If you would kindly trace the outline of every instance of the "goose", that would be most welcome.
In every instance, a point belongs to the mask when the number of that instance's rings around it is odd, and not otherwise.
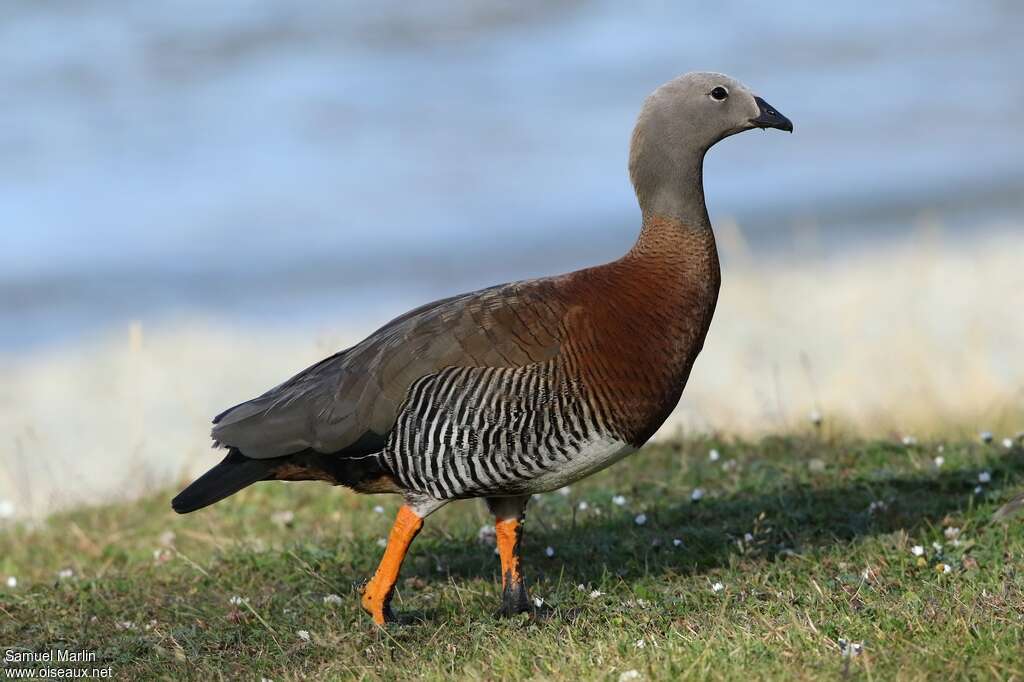
[[[532,610],[519,558],[526,507],[531,495],[558,489],[604,468],[643,447],[676,406],[710,327],[720,287],[720,265],[703,192],[703,163],[706,152],[724,138],[747,130],[772,128],[792,132],[793,123],[740,82],[720,73],[690,72],[661,85],[644,102],[632,134],[628,168],[642,216],[639,236],[626,254],[612,262],[561,275],[503,284],[429,303],[397,317],[359,343],[322,360],[261,395],[222,412],[213,419],[212,438],[227,456],[172,499],[173,510],[183,514],[208,506],[260,480],[319,480],[365,493],[392,493],[403,498],[378,569],[361,592],[361,606],[379,626],[395,619],[389,603],[403,561],[425,518],[453,500],[483,498],[494,517],[502,581],[501,616]]]

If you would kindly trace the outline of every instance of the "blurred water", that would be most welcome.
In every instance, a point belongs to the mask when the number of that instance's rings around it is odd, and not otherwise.
[[[193,314],[290,325],[348,318],[383,320],[410,304],[493,282],[561,271],[618,256],[636,234],[638,215],[625,170],[629,133],[641,100],[656,85],[688,69],[722,70],[745,81],[795,122],[796,134],[743,135],[713,150],[705,170],[712,217],[736,217],[758,254],[785,256],[793,244],[793,226],[814,226],[819,250],[828,255],[906,233],[924,211],[961,234],[1019,224],[1024,213],[1022,4],[1013,2],[852,4],[848,3],[693,3],[544,2],[354,3],[247,0],[152,2],[7,0],[0,16],[0,347],[11,349],[64,341],[127,319],[158,320]]]

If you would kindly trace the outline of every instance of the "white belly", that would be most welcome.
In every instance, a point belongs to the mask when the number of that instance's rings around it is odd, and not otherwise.
[[[636,451],[635,447],[617,439],[601,436],[584,443],[568,461],[531,479],[528,484],[529,492],[546,492],[558,489],[603,469]]]

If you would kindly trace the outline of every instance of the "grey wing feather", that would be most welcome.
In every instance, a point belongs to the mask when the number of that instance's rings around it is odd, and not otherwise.
[[[545,293],[543,280],[503,285],[434,302],[411,311],[385,325],[362,342],[309,367],[263,395],[227,410],[215,418],[212,436],[217,443],[237,448],[249,458],[269,458],[291,454],[310,448],[322,452],[343,452],[347,449],[364,450],[377,443],[379,449],[392,428],[409,387],[415,380],[449,366],[520,366],[555,356],[559,349],[557,313],[550,300],[537,302]]]

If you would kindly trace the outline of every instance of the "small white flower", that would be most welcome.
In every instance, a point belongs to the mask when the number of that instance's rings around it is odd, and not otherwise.
[[[691,494],[691,500],[694,502],[699,502],[705,495],[704,491],[700,488],[695,488]]]
[[[863,650],[863,643],[859,642],[850,642],[846,639],[840,638],[837,642],[842,657],[846,657],[851,658],[859,656]]]
[[[932,543],[932,545],[933,549],[937,552],[941,552],[943,547],[943,545],[937,541]]]
[[[229,600],[229,604],[237,606],[242,605],[245,601],[244,597],[236,596],[232,596]]]
[[[378,539],[376,543],[379,547],[384,548],[386,548],[388,543],[386,539],[382,537],[378,538]]]
[[[374,512],[379,514],[383,514],[385,510],[384,510],[383,506],[377,505],[378,506],[374,506],[373,511]]]
[[[754,538],[753,534],[749,532],[748,532],[744,534],[744,538],[743,538],[746,543],[750,543],[753,542]]]
[[[57,575],[59,579],[69,579],[73,577],[73,571],[69,568],[65,568],[58,571]]]
[[[940,455],[941,456],[936,456],[933,460],[934,465],[938,468],[940,468],[944,465],[945,461],[944,457]]]
[[[873,501],[869,504],[868,513],[873,514],[878,512],[883,511],[887,508],[887,504],[883,501],[879,500],[880,501]]]
[[[944,529],[944,535],[946,539],[950,540],[954,540],[958,538],[960,534],[961,530],[959,527],[948,527]]]
[[[16,588],[18,584],[18,579],[14,576],[9,576],[6,581],[6,586],[11,589]]]
[[[342,604],[342,599],[339,595],[331,593],[323,597],[323,603],[326,605],[338,605]]]
[[[979,485],[974,488],[974,491],[973,491],[975,495],[981,495],[984,491],[983,486]]]
[[[979,434],[979,438],[984,444],[989,444],[993,441],[993,436],[992,432],[988,431],[983,431]]]
[[[585,511],[589,508],[589,504],[585,501],[580,501],[577,507],[579,511]]]
[[[1013,446],[1013,441],[1011,438],[1007,437],[1001,440],[1002,446],[1006,449],[1011,449]]]
[[[978,481],[983,484],[988,484],[991,480],[991,473],[988,471],[983,471],[978,474]]]
[[[312,639],[310,633],[306,630],[298,630],[296,633],[299,638],[304,641],[308,642]]]
[[[821,424],[823,419],[821,413],[817,410],[812,410],[809,415],[809,419],[813,425],[818,426]]]
[[[709,461],[713,462],[717,462],[720,458],[720,454],[718,450],[713,448],[709,451],[708,456]]]
[[[295,516],[293,511],[286,510],[273,513],[271,516],[271,521],[277,525],[282,526],[287,526],[293,522]]]
[[[534,597],[533,601],[536,608],[541,608],[544,604],[545,603],[543,598],[541,597]]]
[[[612,503],[618,506],[624,506],[627,501],[625,497],[621,495],[616,495],[612,497]]]
[[[555,553],[555,549],[551,546],[547,546],[544,551],[546,556],[550,558],[554,557]]]
[[[600,591],[595,589],[591,591],[589,595],[591,599],[595,599],[600,597],[604,594]]]
[[[679,547],[683,545],[683,541],[679,538],[675,538],[672,542],[673,546],[678,547]]]
[[[951,572],[952,571],[952,567],[947,564],[943,563],[939,565],[939,568],[943,574],[947,574]]]
[[[578,584],[577,586],[577,590],[581,592],[585,591],[586,589],[584,585],[582,584]]]
[[[902,439],[902,443],[906,446],[913,446],[917,444],[917,440],[916,437],[909,435],[905,435]]]
[[[496,528],[491,525],[483,525],[478,531],[477,538],[478,542],[487,546],[496,547],[497,538],[496,533]]]
[[[647,521],[647,516],[643,513],[639,513],[634,519],[635,524],[639,526],[645,525]]]
[[[569,486],[564,486],[558,490],[558,493],[563,496],[569,496],[571,493],[571,487]]]
[[[641,674],[638,670],[634,669],[630,669],[621,673],[618,678],[618,682],[629,682],[641,679]]]
[[[13,518],[15,511],[15,507],[14,503],[8,500],[0,500],[0,519],[8,519]]]
[[[645,640],[641,638],[642,639],[638,639],[635,643],[635,648],[640,649],[644,649],[646,645]]]
[[[712,591],[717,593],[723,590],[724,590],[724,585],[720,582],[715,582],[711,587]]]
[[[915,556],[919,557],[924,555],[925,551],[923,546],[919,545],[916,545],[911,548],[911,553]]]

